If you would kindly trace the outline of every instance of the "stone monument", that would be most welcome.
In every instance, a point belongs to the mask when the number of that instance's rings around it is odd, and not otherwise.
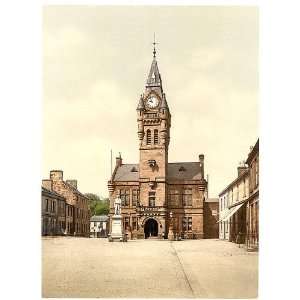
[[[109,237],[109,241],[124,241],[123,227],[122,225],[121,206],[121,199],[118,197],[117,197],[114,202],[114,214],[112,217],[112,226],[111,233]]]

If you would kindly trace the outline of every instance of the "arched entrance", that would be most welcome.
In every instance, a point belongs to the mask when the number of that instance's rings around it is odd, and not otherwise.
[[[152,219],[148,219],[145,223],[144,228],[145,237],[146,239],[150,237],[157,237],[158,235],[158,224],[156,220],[151,218]]]

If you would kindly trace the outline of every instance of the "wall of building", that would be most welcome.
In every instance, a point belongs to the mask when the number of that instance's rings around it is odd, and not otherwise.
[[[249,181],[249,199],[247,205],[247,231],[246,242],[248,250],[257,250],[259,243],[259,141],[257,141],[255,146],[249,154],[247,161],[249,168],[250,172]]]
[[[65,198],[67,203],[66,210],[66,229],[65,233],[69,235],[89,236],[89,226],[90,212],[89,207],[88,198],[81,194],[76,188],[77,184],[77,180],[70,180],[68,183],[63,180],[63,171],[59,170],[51,170],[50,173],[50,179],[43,180],[42,183],[44,186],[51,187],[53,191]]]
[[[218,238],[219,236],[219,224],[217,223],[219,214],[219,203],[217,202],[204,202],[204,238]]]
[[[50,192],[42,190],[41,201],[41,210],[42,208],[41,215],[41,235],[62,235],[64,231],[65,221],[65,207],[66,203],[64,198],[58,197]]]

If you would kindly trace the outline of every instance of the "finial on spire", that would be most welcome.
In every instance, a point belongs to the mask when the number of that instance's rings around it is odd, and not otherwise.
[[[153,56],[155,59],[156,55],[156,50],[155,45],[159,44],[155,42],[155,31],[154,33],[154,39],[153,43],[152,43],[154,47],[153,48]]]

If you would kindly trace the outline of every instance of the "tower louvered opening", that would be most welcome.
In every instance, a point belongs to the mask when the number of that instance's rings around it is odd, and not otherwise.
[[[147,132],[146,139],[147,145],[151,145],[151,130],[148,129]]]
[[[158,144],[158,131],[156,128],[154,131],[154,144]]]

